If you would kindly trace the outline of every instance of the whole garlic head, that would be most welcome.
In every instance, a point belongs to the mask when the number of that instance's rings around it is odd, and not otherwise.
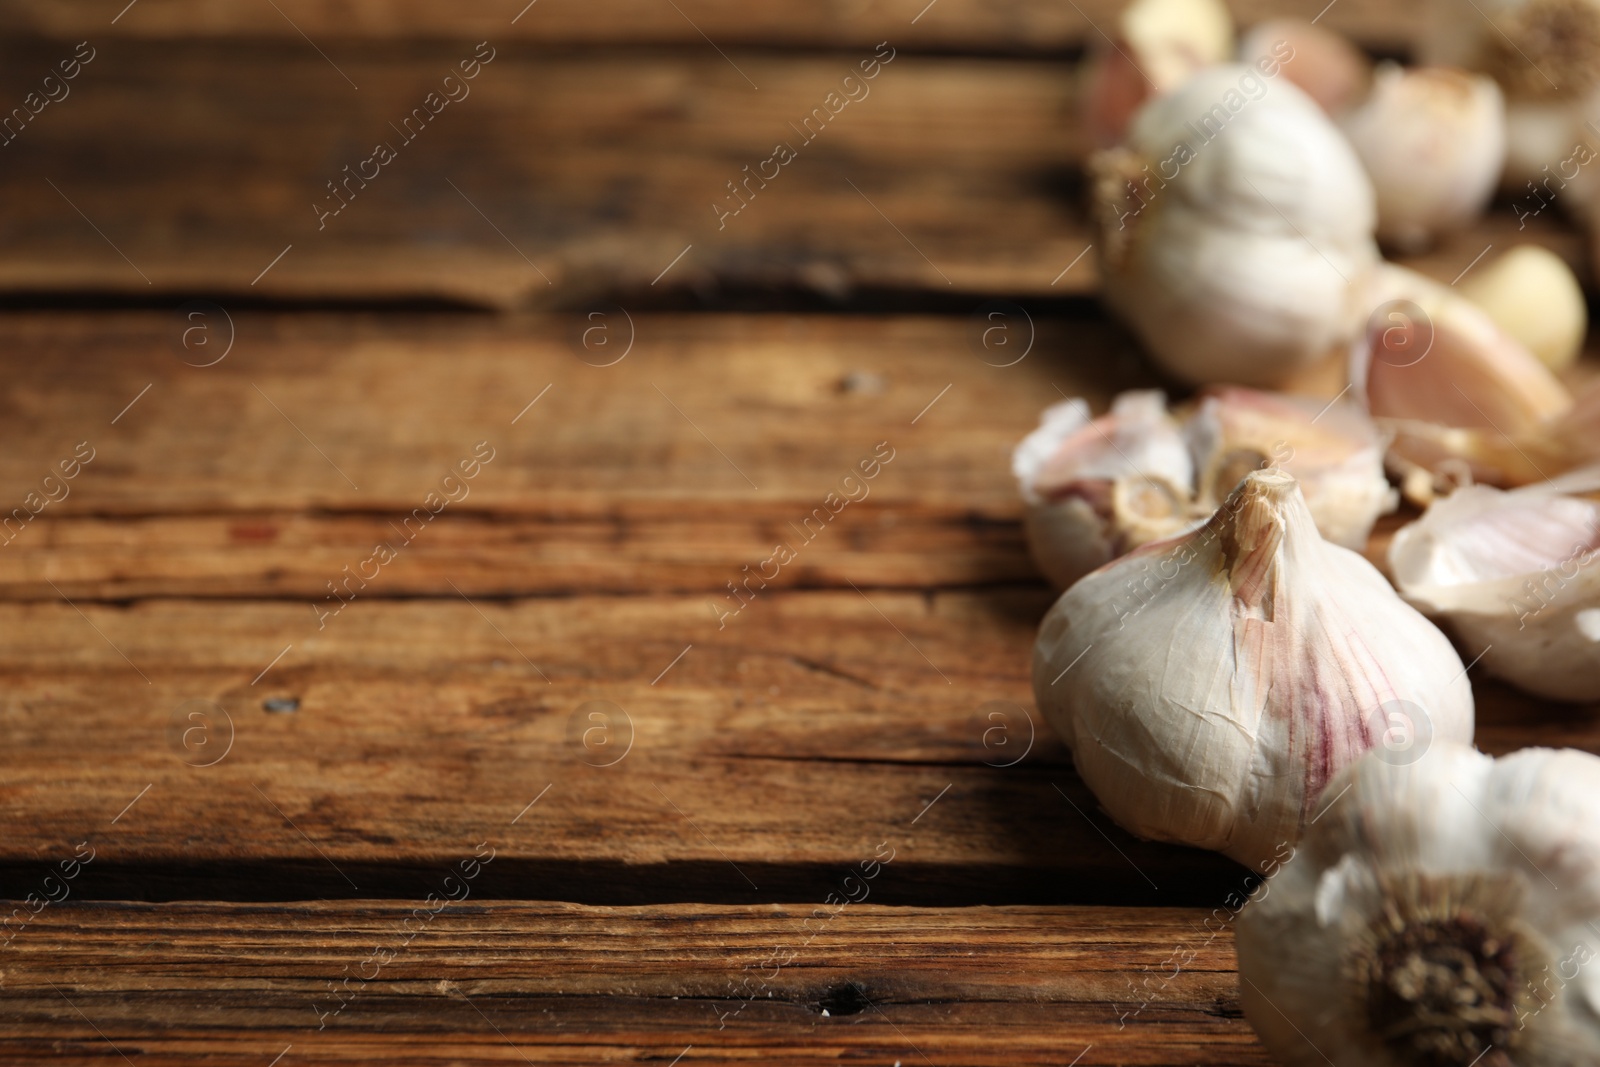
[[[1587,136],[1585,122],[1600,117],[1600,0],[1433,0],[1428,30],[1419,38],[1420,62],[1454,66],[1481,72],[1495,79],[1506,95],[1508,135],[1504,187],[1513,197],[1527,194],[1527,183],[1545,179]]]
[[[1284,77],[1269,78],[1253,67],[1225,65],[1202,70],[1172,94],[1152,100],[1135,117],[1127,147],[1098,154],[1091,162],[1101,242],[1104,298],[1166,370],[1188,381],[1273,386],[1349,341],[1361,320],[1353,315],[1350,287],[1377,263],[1373,188],[1348,142],[1314,102]]]
[[[1373,182],[1377,199],[1377,236],[1385,245],[1407,253],[1425,249],[1441,236],[1465,227],[1482,214],[1498,183],[1506,154],[1506,114],[1501,90],[1491,78],[1445,67],[1406,69],[1389,62],[1378,67],[1367,99],[1337,118]]]
[[[1039,427],[1020,443],[1013,454],[1013,469],[1027,508],[1025,524],[1031,552],[1038,566],[1058,588],[1066,588],[1089,572],[1138,545],[1175,532],[1188,524],[1193,468],[1188,448],[1159,391],[1121,393],[1106,416],[1093,420],[1086,401],[1074,398],[1045,410]]]
[[[1436,737],[1468,742],[1473,732],[1473,701],[1463,664],[1444,635],[1400,598],[1365,558],[1321,539],[1293,478],[1277,469],[1249,473],[1204,527],[1142,548],[1084,577],[1057,601],[1041,625],[1034,652],[1033,685],[1038,706],[1071,749],[1080,775],[1115,821],[1141,837],[1214,848],[1257,870],[1295,841],[1328,779],[1383,738],[1387,710],[1399,702],[1424,708]]]
[[[1237,922],[1237,946],[1243,1010],[1270,1053],[1287,1067],[1471,1067],[1576,1067],[1600,1062],[1600,826],[1600,757],[1572,750],[1526,749],[1497,760],[1462,746],[1436,745],[1413,763],[1395,763],[1370,754],[1329,783],[1325,812]]]
[[[1390,546],[1389,561],[1397,585],[1404,598],[1456,634],[1472,655],[1483,649],[1483,669],[1532,693],[1556,700],[1586,701],[1600,698],[1600,564],[1600,503],[1559,493],[1543,485],[1510,492],[1483,486],[1468,486],[1431,505],[1423,517],[1401,529]]]

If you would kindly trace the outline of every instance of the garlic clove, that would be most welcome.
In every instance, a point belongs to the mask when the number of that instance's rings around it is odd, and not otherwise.
[[[1302,91],[1283,78],[1267,78],[1255,69],[1225,64],[1203,70],[1170,95],[1152,100],[1136,116],[1127,148],[1095,156],[1090,162],[1102,248],[1103,292],[1108,306],[1135,331],[1158,363],[1191,383],[1223,381],[1260,386],[1276,384],[1352,339],[1352,282],[1362,280],[1377,262],[1372,187],[1345,138]]]
[[[1377,197],[1377,234],[1380,242],[1404,252],[1419,252],[1444,235],[1466,227],[1482,213],[1495,190],[1506,154],[1506,115],[1502,92],[1491,78],[1445,67],[1406,69],[1390,62],[1378,66],[1368,97],[1338,119],[1371,178]]]
[[[1013,471],[1027,507],[1025,525],[1031,553],[1042,571],[1059,588],[1066,588],[1085,574],[1134,547],[1177,531],[1190,522],[1188,512],[1193,469],[1188,449],[1158,390],[1120,394],[1107,415],[1094,420],[1084,399],[1070,399],[1045,410],[1040,425],[1019,444],[1013,454]]]
[[[1465,741],[1472,737],[1473,702],[1461,661],[1443,634],[1399,598],[1366,559],[1320,538],[1294,479],[1280,470],[1250,472],[1204,527],[1141,548],[1082,578],[1061,597],[1042,623],[1034,653],[1033,682],[1038,706],[1071,749],[1081,776],[1116,822],[1138,836],[1216,849],[1259,871],[1285,843],[1294,843],[1327,779],[1382,738],[1384,709],[1401,704],[1422,709],[1435,737]]]
[[[1296,478],[1320,533],[1328,540],[1351,549],[1362,549],[1378,517],[1395,509],[1399,500],[1384,474],[1386,440],[1359,407],[1344,401],[1327,402],[1233,387],[1216,387],[1206,392],[1184,428],[1197,462],[1197,504],[1209,514],[1249,471],[1275,465]]]
[[[1600,510],[1600,503],[1561,493],[1543,485],[1509,492],[1483,486],[1468,486],[1431,505],[1425,515],[1398,531],[1389,551],[1390,567],[1402,596],[1457,635],[1470,653],[1481,650],[1484,670],[1534,694],[1555,700],[1584,701],[1600,698],[1600,634],[1592,622],[1600,600]]]
[[[1231,16],[1220,0],[1134,0],[1120,12],[1115,38],[1095,50],[1088,63],[1083,97],[1086,123],[1097,146],[1107,147],[1121,143],[1139,106],[1152,97],[1172,91],[1200,69],[1226,60],[1231,52],[1234,34]]]
[[[1524,484],[1543,476],[1545,464],[1557,463],[1567,446],[1549,435],[1551,427],[1573,407],[1572,395],[1537,358],[1478,307],[1449,288],[1405,268],[1384,264],[1375,271],[1363,299],[1372,310],[1367,327],[1352,348],[1351,379],[1354,391],[1381,428],[1394,434],[1389,456],[1401,469],[1420,468],[1442,478],[1468,479],[1502,485]]]
[[[1303,19],[1279,18],[1259,23],[1243,36],[1238,51],[1240,62],[1247,64],[1281,62],[1283,75],[1304,91],[1330,116],[1337,116],[1363,99],[1369,91],[1372,74],[1372,62],[1344,36]]]
[[[1246,1016],[1275,1060],[1290,1067],[1516,1064],[1526,1067],[1573,1067],[1600,1062],[1600,1014],[1595,1011],[1593,976],[1600,938],[1600,757],[1572,750],[1527,749],[1496,760],[1464,746],[1437,743],[1416,761],[1386,761],[1375,751],[1336,777],[1321,799],[1322,813],[1291,856],[1243,909],[1236,928],[1241,1000]]]
[[[1587,302],[1578,280],[1564,260],[1546,249],[1532,244],[1515,247],[1461,281],[1460,293],[1486,312],[1504,332],[1521,343],[1553,371],[1561,371],[1575,363],[1587,331]]]

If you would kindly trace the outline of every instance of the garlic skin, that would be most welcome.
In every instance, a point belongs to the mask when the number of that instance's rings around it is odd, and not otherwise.
[[[1373,187],[1348,142],[1309,97],[1283,77],[1266,77],[1255,67],[1224,65],[1200,71],[1173,94],[1150,101],[1134,119],[1127,148],[1100,153],[1091,160],[1106,304],[1136,333],[1162,368],[1189,382],[1225,382],[1269,388],[1349,342],[1363,320],[1352,302],[1352,283],[1364,278],[1377,262]]]
[[[1275,1060],[1289,1067],[1384,1067],[1497,1065],[1576,1067],[1600,1062],[1600,758],[1573,750],[1526,749],[1497,760],[1463,746],[1437,743],[1413,763],[1387,762],[1373,752],[1333,779],[1321,802],[1326,808],[1290,858],[1243,909],[1236,927],[1243,1011]]]
[[[1482,669],[1531,693],[1558,701],[1600,700],[1600,560],[1600,503],[1556,492],[1542,485],[1510,492],[1483,486],[1468,486],[1431,505],[1424,516],[1398,531],[1389,551],[1390,570],[1403,597],[1456,635],[1471,655],[1483,649]]]
[[[1587,330],[1587,302],[1579,282],[1567,263],[1548,249],[1534,245],[1517,246],[1470,274],[1457,285],[1463,295],[1486,312],[1502,330],[1525,346],[1551,370],[1559,372],[1573,365],[1580,353]]]
[[[1031,555],[1055,587],[1065,589],[1087,573],[1140,544],[1174,533],[1190,522],[1188,512],[1194,473],[1188,448],[1159,391],[1121,393],[1106,416],[1092,420],[1086,400],[1065,400],[1044,411],[1039,425],[1013,451],[1013,472],[1027,508],[1025,524]]]
[[[1377,236],[1384,245],[1409,254],[1423,250],[1444,235],[1464,228],[1483,213],[1498,183],[1506,155],[1506,118],[1503,94],[1491,78],[1445,67],[1404,69],[1390,62],[1378,66],[1367,98],[1337,118],[1372,180],[1377,200]]]
[[[1399,498],[1383,472],[1387,439],[1355,404],[1340,400],[1331,402],[1233,387],[1217,387],[1207,391],[1183,427],[1197,462],[1197,509],[1209,515],[1249,471],[1275,465],[1295,477],[1319,531],[1330,542],[1359,551],[1364,547],[1379,516],[1394,511]]]
[[[1371,276],[1362,302],[1373,311],[1351,351],[1351,389],[1382,429],[1393,434],[1388,460],[1402,476],[1406,495],[1421,504],[1458,483],[1479,482],[1504,486],[1524,485],[1577,464],[1571,441],[1554,430],[1573,407],[1573,397],[1548,368],[1480,308],[1450,288],[1407,269],[1384,263]]]
[[[1280,470],[1251,471],[1204,527],[1137,550],[1083,578],[1058,600],[1041,625],[1034,653],[1033,684],[1038,706],[1073,753],[1078,772],[1114,820],[1137,836],[1216,849],[1259,871],[1296,840],[1328,778],[1383,738],[1383,709],[1400,700],[1425,708],[1435,737],[1468,742],[1473,732],[1473,699],[1462,663],[1443,633],[1401,600],[1365,558],[1321,539],[1293,478]]]
[[[1338,116],[1367,96],[1371,84],[1373,63],[1344,36],[1303,19],[1277,18],[1257,24],[1242,37],[1238,53],[1241,62],[1251,64],[1273,55],[1274,48],[1283,42],[1293,57],[1282,64],[1282,74],[1303,90],[1330,116]]]
[[[1096,147],[1108,147],[1121,143],[1134,114],[1151,97],[1172,91],[1197,71],[1226,60],[1231,52],[1234,34],[1231,15],[1220,0],[1133,0],[1119,14],[1114,43],[1098,43],[1085,65],[1083,118]]]

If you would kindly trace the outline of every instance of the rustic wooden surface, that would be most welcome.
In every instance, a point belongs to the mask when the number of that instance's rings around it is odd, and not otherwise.
[[[1042,0],[935,0],[832,0],[814,5],[744,4],[729,0],[676,0],[670,5],[644,0],[487,0],[469,5],[443,5],[421,0],[277,0],[263,7],[212,0],[87,0],[69,9],[43,0],[16,0],[0,11],[0,28],[45,36],[166,39],[278,39],[304,45],[307,39],[349,45],[362,41],[504,39],[563,45],[663,44],[710,50],[710,44],[826,48],[871,46],[886,38],[923,50],[1007,53],[1074,51],[1115,26],[1119,0],[1079,0],[1065,5]],[[1388,52],[1408,47],[1427,27],[1421,5],[1396,6],[1376,0],[1342,0],[1322,13],[1319,22]],[[1309,19],[1316,14],[1276,0],[1232,0],[1227,5],[1241,26],[1286,13]]]
[[[0,1053],[7,1063],[106,1063],[118,1051],[140,1062],[261,1067],[282,1053],[284,1062],[518,1063],[674,1062],[1019,1064],[1266,1065],[1239,1012],[1229,918],[1168,909],[885,908],[870,898],[834,908],[678,906],[619,909],[560,904],[482,903],[470,897],[414,919],[412,904],[63,904],[46,909],[0,955]],[[872,884],[900,877],[896,856]]]
[[[499,0],[462,9],[407,0],[142,0],[22,1],[0,10],[0,101],[19,101],[84,39],[97,51],[70,88],[0,151],[0,511],[18,505],[84,441],[95,457],[0,554],[0,982],[0,1057],[9,1063],[596,1062],[1266,1064],[1238,1009],[1226,900],[1252,885],[1242,868],[1211,854],[1135,841],[1101,814],[1031,701],[1027,657],[1050,596],[1026,558],[1008,452],[1050,402],[1157,383],[1127,334],[1094,309],[1095,249],[1083,215],[1076,75],[1115,3],[842,0],[812,8],[705,0]],[[320,232],[310,203],[484,39],[497,49],[471,89]],[[884,40],[895,61],[722,231],[709,204]],[[1600,705],[1550,708],[1475,676],[1481,747],[1600,746]],[[1547,211],[1523,232],[1507,204],[1416,264],[1449,281],[1489,247],[1539,240],[1587,271],[1583,239]],[[735,617],[725,595],[881,444],[894,460]],[[481,441],[494,459],[346,605],[328,595]],[[1322,20],[1386,54],[1402,54],[1423,30],[1416,10],[1342,0]],[[490,847],[465,891],[409,940],[410,913]],[[852,899],[816,934],[803,920],[833,895]],[[1006,347],[981,343],[999,299]],[[1235,5],[1245,23],[1284,5]],[[372,973],[375,945],[398,954]]]
[[[35,297],[73,292],[175,305],[195,296],[319,303],[429,298],[481,307],[581,307],[609,297],[632,307],[806,299],[817,305],[986,300],[1047,301],[1094,292],[1097,264],[1079,167],[1090,147],[1080,130],[1075,61],[916,54],[904,49],[808,144],[796,128],[874,49],[814,55],[761,50],[726,61],[712,50],[553,52],[511,42],[408,144],[395,128],[474,46],[433,42],[357,50],[338,65],[359,92],[304,42],[133,41],[103,41],[60,103],[49,105],[0,152],[0,292]],[[1507,202],[1475,228],[1411,263],[1448,282],[1491,246],[1544,243],[1586,271],[1585,243],[1549,209],[1521,224]],[[72,43],[0,46],[0,100],[23,100]],[[327,187],[369,157],[381,140],[398,154],[333,217],[317,215],[340,204]],[[727,187],[757,171],[781,141],[798,154],[734,216],[718,216],[742,203]]]

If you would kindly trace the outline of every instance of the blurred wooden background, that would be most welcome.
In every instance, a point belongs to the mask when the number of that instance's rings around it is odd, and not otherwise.
[[[1218,856],[1135,841],[1102,816],[1032,704],[1027,672],[1034,628],[1051,599],[1027,560],[1007,457],[1047,404],[1154,382],[1131,339],[1094,308],[1094,252],[1082,209],[1075,79],[1086,41],[1115,17],[1110,2],[853,1],[754,8],[713,0],[493,0],[462,10],[418,0],[91,0],[70,6],[23,0],[0,9],[0,107],[21,106],[85,41],[93,57],[0,147],[0,491],[4,510],[58,493],[0,547],[1,806],[0,1053],[14,1063],[479,1062],[1265,1064],[1237,1005],[1229,907],[1252,883]],[[1600,748],[1595,706],[1552,709],[1480,680],[1480,746],[1496,753],[1535,743]],[[1587,270],[1579,236],[1548,212],[1522,233],[1506,205],[1418,264],[1448,281],[1488,247],[1538,239]],[[1339,0],[1322,17],[1380,55],[1403,55],[1422,25],[1411,7]],[[894,57],[809,145],[791,130],[885,41]],[[411,143],[392,130],[483,42],[494,56]],[[795,529],[859,463],[886,448],[894,458],[810,543]],[[799,155],[720,228],[714,205],[781,141]],[[382,140],[399,152],[323,227],[313,206]],[[733,593],[785,541],[799,557],[737,611]],[[43,479],[85,441],[94,455],[61,494]],[[1241,21],[1314,9],[1238,5]],[[1009,348],[980,341],[999,320]]]

